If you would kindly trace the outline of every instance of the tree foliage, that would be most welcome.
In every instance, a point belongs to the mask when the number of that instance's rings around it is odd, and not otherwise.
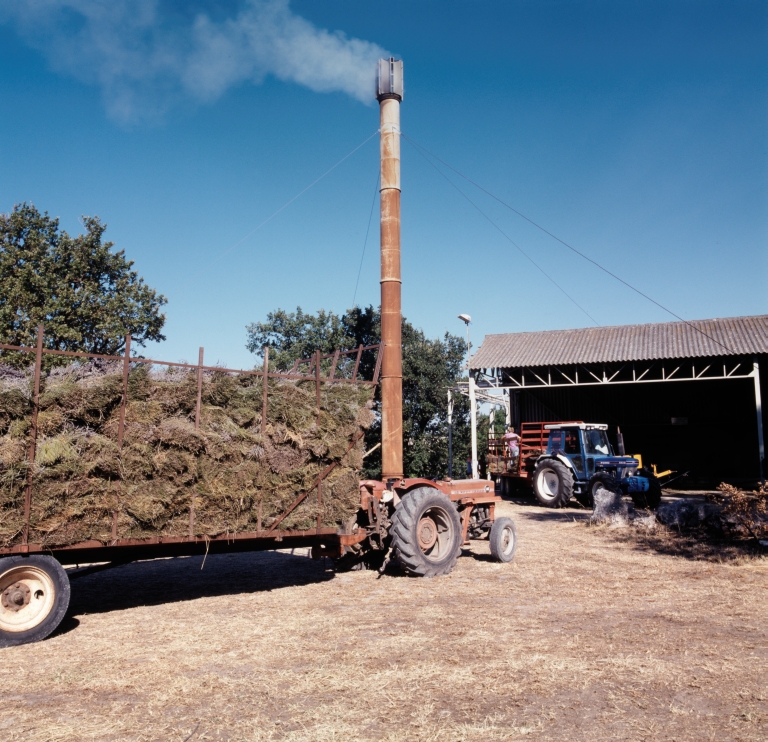
[[[164,340],[161,330],[166,318],[160,310],[167,300],[143,282],[122,250],[113,252],[114,243],[101,241],[107,226],[97,217],[83,217],[84,234],[72,237],[59,228],[58,220],[38,211],[33,205],[25,203],[15,206],[11,214],[0,214],[0,337],[5,344],[34,345],[37,325],[45,327],[45,347],[53,349],[118,355],[124,348],[124,335],[131,333],[133,344],[144,345],[146,341]],[[29,364],[29,357],[5,355],[4,361],[24,365]]]
[[[441,339],[431,339],[404,318],[402,325],[403,365],[404,466],[407,476],[444,477],[447,473],[448,447],[447,391],[461,379],[466,347],[464,339],[448,333]],[[248,335],[247,348],[260,356],[264,346],[270,347],[270,364],[284,371],[290,368],[296,359],[307,358],[318,348],[325,354],[338,349],[351,349],[361,344],[370,345],[380,342],[380,312],[373,307],[351,309],[341,316],[321,310],[315,315],[304,313],[300,307],[294,312],[279,310],[269,313],[265,322],[252,323],[246,328]],[[454,394],[454,477],[463,477],[470,446],[468,401],[462,395]],[[375,477],[380,476],[381,462],[380,448],[366,458],[366,476]],[[379,422],[365,437],[370,449],[382,439]],[[362,378],[372,378],[373,363],[361,369]],[[377,387],[376,404],[380,411],[380,395]]]

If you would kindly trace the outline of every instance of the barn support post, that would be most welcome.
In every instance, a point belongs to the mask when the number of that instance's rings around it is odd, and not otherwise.
[[[753,363],[753,376],[755,392],[755,399],[758,435],[759,457],[759,475],[761,484],[765,484],[764,465],[765,452],[763,422],[760,384],[759,365],[756,359]]]

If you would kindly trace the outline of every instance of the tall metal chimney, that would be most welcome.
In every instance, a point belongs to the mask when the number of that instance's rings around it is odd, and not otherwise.
[[[381,379],[382,411],[382,480],[403,478],[402,370],[401,304],[400,215],[400,103],[403,97],[403,61],[391,58],[378,60],[377,99],[380,103],[380,141],[381,175],[380,205],[381,259],[381,334],[383,345],[383,355]]]

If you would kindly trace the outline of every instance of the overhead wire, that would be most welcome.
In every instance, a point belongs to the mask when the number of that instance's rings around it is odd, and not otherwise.
[[[463,191],[444,173],[432,162],[420,150],[411,139],[403,134],[403,136],[426,161],[454,188],[499,232],[531,263],[598,327],[602,326],[551,276],[526,252],[508,235]]]
[[[183,289],[208,270],[269,222],[324,178],[355,153],[380,132],[378,129],[312,182],[279,208],[247,234],[218,256],[200,271],[194,275],[185,283],[179,288]]]
[[[416,148],[422,155],[427,154],[508,209],[528,222],[585,260],[591,263],[605,273],[689,327],[732,353],[732,349],[660,303],[634,286],[560,238],[471,179],[446,162],[423,146],[403,133],[400,134]]]
[[[353,299],[352,308],[356,307],[356,297],[364,259],[373,213],[376,201],[376,197],[379,190],[380,170],[377,175],[373,197],[366,233],[358,272]]]

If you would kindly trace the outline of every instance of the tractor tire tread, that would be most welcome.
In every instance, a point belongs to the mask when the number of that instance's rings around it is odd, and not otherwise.
[[[565,507],[570,500],[573,493],[573,476],[568,468],[559,460],[555,458],[547,458],[538,460],[532,479],[534,493],[539,503],[545,507],[558,508]],[[557,473],[560,485],[558,493],[552,499],[547,501],[540,496],[537,490],[537,484],[539,472],[545,468],[549,468]]]
[[[461,550],[461,524],[458,512],[448,498],[435,488],[427,487],[420,487],[405,494],[395,509],[391,519],[390,535],[392,536],[392,556],[406,572],[414,576],[433,577],[450,573],[455,565]],[[431,564],[425,560],[419,547],[415,540],[415,528],[417,519],[426,508],[425,502],[437,494],[444,502],[440,503],[453,520],[456,545],[450,557],[439,564]]]

